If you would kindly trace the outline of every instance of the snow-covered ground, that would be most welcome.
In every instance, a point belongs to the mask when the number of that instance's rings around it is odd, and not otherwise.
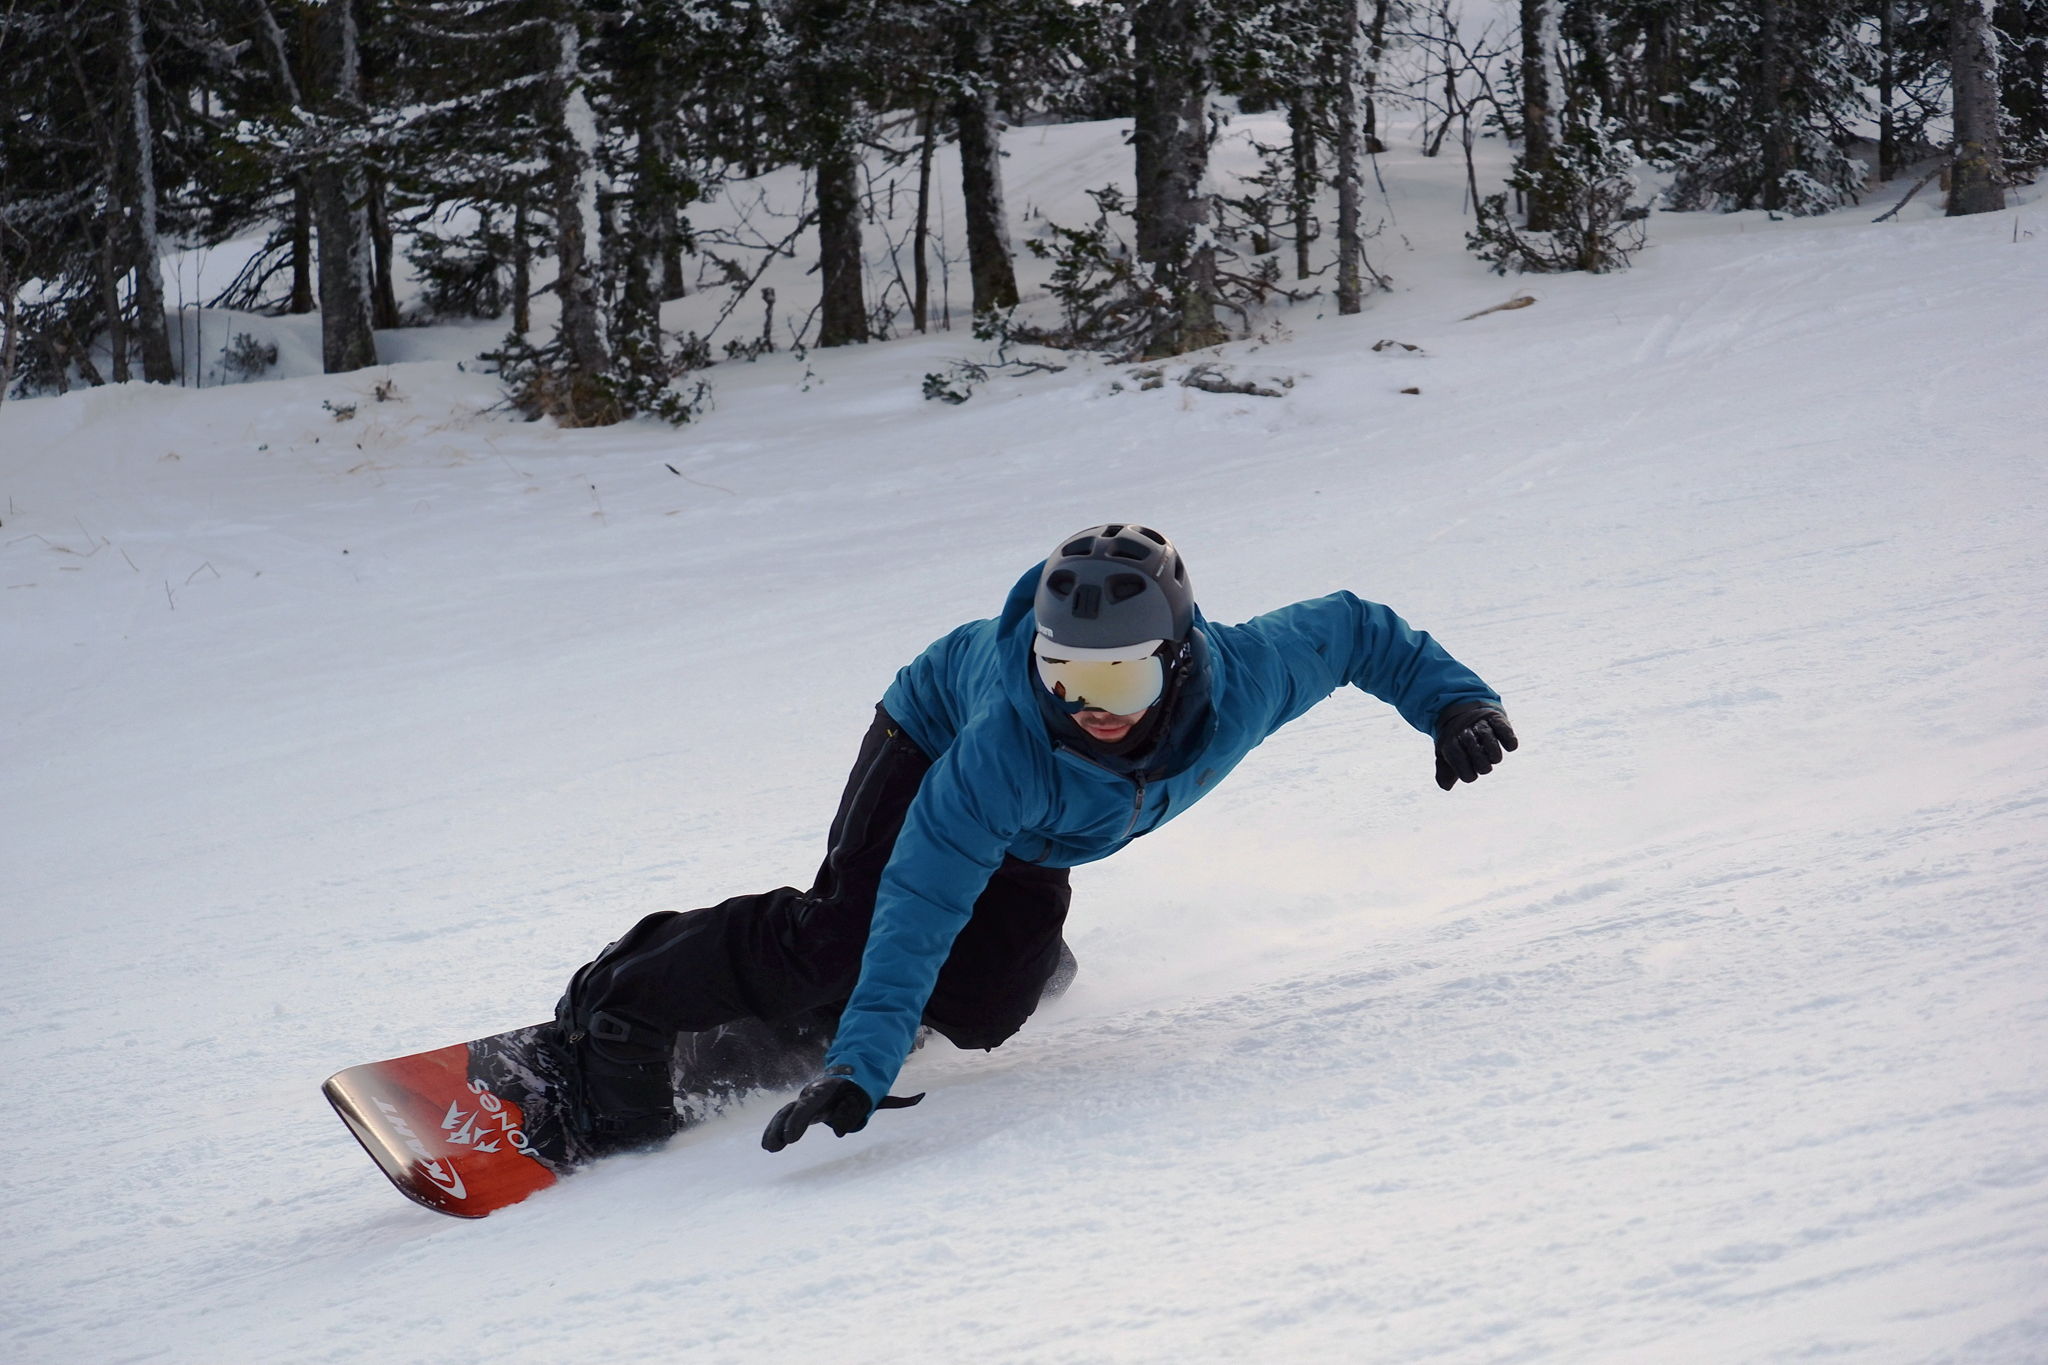
[[[1310,303],[1222,355],[1238,374],[1293,378],[1284,399],[1212,395],[1097,363],[995,383],[957,409],[920,400],[918,377],[979,348],[963,333],[716,368],[717,406],[698,426],[570,432],[510,420],[473,362],[493,329],[389,334],[379,370],[201,390],[126,386],[0,406],[0,944],[11,1159],[1,1177],[0,1358],[10,1362],[933,1361],[2042,1362],[2048,1351],[2048,385],[2048,214],[2036,189],[2006,213],[1948,222],[1922,201],[1880,227],[1872,207],[1814,222],[1659,214],[1631,272],[1502,281],[1461,251],[1460,165],[1391,152],[1373,262],[1397,283],[1355,319]],[[1228,620],[1342,586],[1395,605],[1499,686],[1526,742],[1499,773],[1447,796],[1433,787],[1429,744],[1369,698],[1338,696],[1272,741],[1210,802],[1076,882],[1077,986],[996,1054],[925,1049],[904,1076],[925,1105],[770,1157],[757,1144],[773,1099],[474,1224],[399,1199],[325,1107],[317,1083],[340,1067],[542,1018],[571,969],[641,914],[807,878],[866,714],[897,665],[956,621],[982,615],[1060,534],[1109,517],[1149,520],[1180,541],[1209,614]],[[1083,190],[1125,171],[1114,126],[1013,132],[1011,204],[1080,222]],[[1467,318],[1520,292],[1535,305]]]

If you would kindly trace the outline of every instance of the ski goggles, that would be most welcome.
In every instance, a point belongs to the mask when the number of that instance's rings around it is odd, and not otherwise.
[[[1114,715],[1131,715],[1153,706],[1163,694],[1165,680],[1164,661],[1158,656],[1163,640],[1152,640],[1115,648],[1085,648],[1062,645],[1042,634],[1032,645],[1039,682],[1070,711],[1096,708]]]

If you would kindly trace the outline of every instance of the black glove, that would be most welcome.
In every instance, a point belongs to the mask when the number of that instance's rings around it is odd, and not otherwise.
[[[781,1108],[770,1121],[763,1135],[762,1144],[767,1151],[776,1152],[797,1141],[812,1124],[822,1122],[829,1124],[835,1134],[842,1137],[865,1126],[873,1110],[873,1101],[863,1088],[850,1079],[851,1067],[835,1066],[806,1085],[795,1100]]]
[[[762,1144],[766,1151],[777,1152],[797,1141],[812,1124],[824,1122],[840,1137],[864,1128],[875,1108],[901,1108],[915,1105],[923,1098],[922,1094],[912,1097],[887,1096],[877,1105],[860,1085],[851,1080],[852,1067],[841,1065],[831,1067],[804,1087],[795,1100],[778,1110],[763,1133]]]
[[[1460,780],[1471,783],[1503,760],[1503,751],[1516,751],[1519,742],[1506,716],[1497,707],[1481,703],[1471,703],[1451,708],[1438,718],[1436,729],[1436,785],[1448,792]]]

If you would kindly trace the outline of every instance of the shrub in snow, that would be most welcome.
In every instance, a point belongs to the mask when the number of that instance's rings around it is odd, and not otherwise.
[[[499,349],[479,357],[495,365],[506,387],[507,401],[530,420],[550,417],[566,427],[609,425],[633,416],[651,416],[673,425],[683,425],[701,414],[710,403],[710,383],[700,379],[687,388],[678,388],[675,381],[712,364],[708,344],[694,334],[676,339],[675,352],[665,358],[642,353],[642,345],[631,338],[622,339],[610,369],[593,376],[568,365],[560,341],[539,348],[516,334],[509,334]]]
[[[239,332],[223,349],[221,355],[221,369],[224,374],[244,382],[261,376],[277,363],[280,353],[275,342],[260,342],[248,332]]]
[[[1644,243],[1643,208],[1633,203],[1636,187],[1632,172],[1639,161],[1614,120],[1573,121],[1563,131],[1548,168],[1537,172],[1518,164],[1507,183],[1532,202],[1540,200],[1552,206],[1554,227],[1543,232],[1516,226],[1509,214],[1505,192],[1486,197],[1478,204],[1476,226],[1467,236],[1468,246],[1499,273],[1514,271],[1553,272],[1581,270],[1597,274],[1625,266]]]

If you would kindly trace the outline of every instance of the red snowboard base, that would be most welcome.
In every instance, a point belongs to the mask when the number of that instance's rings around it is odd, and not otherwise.
[[[428,1208],[456,1217],[481,1218],[556,1183],[558,1176],[530,1153],[520,1107],[469,1077],[470,1045],[457,1044],[425,1052],[345,1069],[324,1082],[323,1092],[366,1151],[403,1194]]]

